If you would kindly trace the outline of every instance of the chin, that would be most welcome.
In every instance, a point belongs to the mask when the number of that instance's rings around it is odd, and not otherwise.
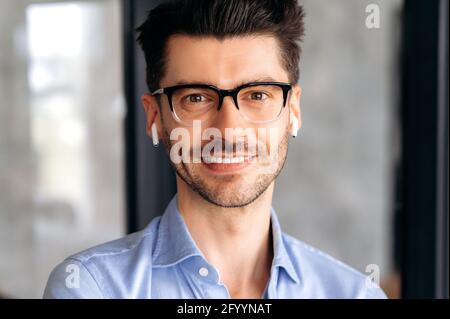
[[[208,186],[200,191],[200,193],[204,199],[205,199],[209,202],[221,207],[243,207],[248,205],[254,201],[255,199],[259,197],[258,194],[253,194],[252,191],[254,191],[251,185],[245,185],[233,183],[234,184],[221,183],[216,184]]]
[[[227,197],[212,197],[214,198],[208,197],[210,198],[205,198],[206,200],[215,205],[226,208],[231,208],[244,207],[248,205],[253,202],[256,198],[255,199],[249,198],[239,198],[239,199]]]

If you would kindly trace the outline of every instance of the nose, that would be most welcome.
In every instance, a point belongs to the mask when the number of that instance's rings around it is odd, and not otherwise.
[[[231,96],[225,96],[222,102],[222,105],[212,124],[212,126],[220,130],[224,137],[225,129],[228,128],[244,128],[244,124],[245,124],[233,99]]]

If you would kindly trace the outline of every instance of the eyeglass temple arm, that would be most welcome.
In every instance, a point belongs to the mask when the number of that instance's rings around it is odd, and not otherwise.
[[[157,90],[156,90],[151,93],[153,95],[161,94],[164,93],[164,89],[162,88]]]

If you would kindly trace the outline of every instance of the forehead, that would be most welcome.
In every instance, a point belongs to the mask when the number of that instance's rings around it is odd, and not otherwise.
[[[276,81],[288,82],[288,74],[282,67],[278,43],[274,37],[261,35],[253,36],[242,36],[225,39],[221,41],[213,37],[197,37],[185,35],[175,35],[170,38],[167,45],[166,70],[165,75],[161,82],[162,87],[185,83],[205,83],[212,84],[225,89],[233,88],[241,84],[269,77]]]

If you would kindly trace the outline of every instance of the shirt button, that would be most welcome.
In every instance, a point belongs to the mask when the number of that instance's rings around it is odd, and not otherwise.
[[[209,272],[207,268],[203,267],[202,266],[199,270],[199,272],[200,276],[204,277],[208,276],[208,274]]]

